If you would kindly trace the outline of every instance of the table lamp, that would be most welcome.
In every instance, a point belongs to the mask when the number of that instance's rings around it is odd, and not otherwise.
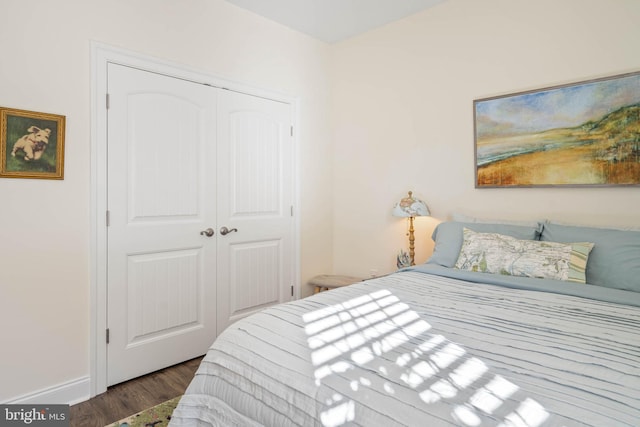
[[[415,249],[414,244],[415,240],[414,235],[414,227],[413,218],[419,216],[429,216],[430,213],[426,204],[422,201],[414,197],[412,191],[408,191],[408,196],[401,199],[395,206],[392,211],[393,216],[408,218],[409,220],[409,229],[408,233],[409,239],[409,254],[411,262],[411,265],[415,265],[414,256],[415,258]]]

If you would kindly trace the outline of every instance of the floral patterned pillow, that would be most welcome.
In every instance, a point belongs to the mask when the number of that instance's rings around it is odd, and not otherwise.
[[[479,233],[464,227],[463,234],[464,238],[461,250],[454,268],[473,271],[507,275],[541,278],[580,283],[586,283],[585,272],[589,254],[595,244],[586,242],[574,243],[562,243],[532,240],[520,240],[510,236],[493,233]]]

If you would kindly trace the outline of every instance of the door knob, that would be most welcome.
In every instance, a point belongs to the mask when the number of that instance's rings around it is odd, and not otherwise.
[[[226,226],[223,226],[220,230],[220,234],[225,235],[226,235],[232,232],[236,232],[238,231],[237,228],[228,229]]]
[[[206,235],[208,237],[212,237],[214,234],[214,230],[211,228],[207,228],[207,229],[200,232],[200,235]]]

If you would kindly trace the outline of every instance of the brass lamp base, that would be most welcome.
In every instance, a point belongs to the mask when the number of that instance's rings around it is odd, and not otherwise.
[[[415,240],[414,233],[414,222],[413,224],[414,217],[409,217],[409,255],[411,262],[410,266],[411,265],[415,265],[415,248],[414,244]]]

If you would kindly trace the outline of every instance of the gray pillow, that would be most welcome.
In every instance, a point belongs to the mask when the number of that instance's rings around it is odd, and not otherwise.
[[[521,240],[538,240],[540,235],[541,224],[531,225],[530,226],[492,223],[478,223],[447,221],[439,224],[435,229],[432,235],[435,245],[433,254],[426,263],[429,264],[435,264],[450,268],[454,266],[458,258],[463,242],[463,231],[464,227],[477,232],[488,233],[497,233],[511,236]]]
[[[545,223],[540,240],[568,243],[578,241],[587,241],[595,244],[590,254],[586,271],[586,282],[593,285],[640,292],[640,231],[573,226],[550,223]]]

